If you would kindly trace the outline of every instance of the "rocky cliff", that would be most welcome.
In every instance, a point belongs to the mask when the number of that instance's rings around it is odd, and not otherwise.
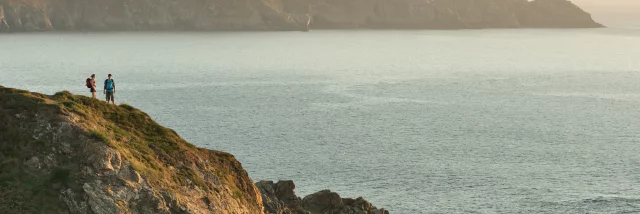
[[[147,114],[127,105],[115,106],[96,100],[63,92],[50,96],[13,89],[0,87],[0,207],[3,213],[76,213],[80,214],[145,213],[240,213],[250,214],[261,213],[263,209],[261,195],[239,162],[230,154],[198,148],[186,142],[173,131],[156,124]]]
[[[265,208],[265,214],[309,214],[313,213],[324,214],[389,214],[389,212],[383,208],[379,209],[363,198],[361,197],[355,199],[349,198],[343,198],[337,193],[327,190],[323,190],[313,194],[301,198],[296,195],[294,190],[295,186],[294,182],[289,180],[275,182],[269,181],[261,181],[256,184],[262,195],[263,199],[263,204]]]
[[[336,193],[325,190],[301,199],[294,194],[295,186],[292,181],[281,181],[277,183],[262,181],[254,184],[238,161],[230,154],[195,147],[182,139],[172,130],[160,126],[146,114],[128,105],[115,106],[95,99],[63,92],[50,96],[0,86],[0,213],[49,213],[104,214],[126,213],[139,214],[173,213],[294,214],[323,213],[346,214],[389,214],[383,209],[378,209],[362,198],[354,199],[343,199]]]
[[[589,14],[567,0],[379,0],[142,0],[0,0],[0,31],[10,32],[23,31],[78,30],[96,31],[101,30],[293,30],[355,28],[455,29],[466,28],[580,28],[603,27],[592,19]]]

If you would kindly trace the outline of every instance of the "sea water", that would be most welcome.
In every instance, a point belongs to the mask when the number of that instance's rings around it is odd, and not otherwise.
[[[593,29],[588,30],[471,30],[449,31],[373,31],[367,30],[292,32],[144,33],[45,33],[0,35],[0,85],[51,94],[63,90],[91,96],[84,84],[90,74],[97,73],[99,89],[108,73],[113,74],[117,87],[116,102],[130,104],[146,112],[163,125],[175,130],[184,138],[197,146],[229,152],[237,157],[254,180],[293,179],[299,196],[330,188],[345,197],[363,196],[379,207],[385,207],[393,213],[609,213],[640,212],[640,30]]]

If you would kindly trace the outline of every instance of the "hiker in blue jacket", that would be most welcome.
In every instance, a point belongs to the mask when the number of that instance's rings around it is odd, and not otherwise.
[[[112,78],[112,74],[108,74],[108,79],[105,80],[104,85],[104,89],[103,93],[107,94],[106,95],[106,99],[107,103],[111,100],[112,103],[115,104],[114,95],[116,91],[116,86],[114,81]]]

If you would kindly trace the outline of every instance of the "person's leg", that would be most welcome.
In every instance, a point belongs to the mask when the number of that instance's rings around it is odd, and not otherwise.
[[[107,102],[108,104],[110,100],[112,104],[115,104],[114,95],[114,93],[112,92],[107,92]]]
[[[112,104],[116,105],[115,104],[115,100],[114,93],[111,93],[111,98]]]

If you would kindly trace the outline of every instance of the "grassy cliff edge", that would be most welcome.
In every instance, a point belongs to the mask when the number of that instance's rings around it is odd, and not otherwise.
[[[61,91],[51,96],[0,86],[0,206],[8,213],[262,213],[263,208],[261,195],[239,162],[231,154],[194,147],[184,140],[175,132],[159,125],[143,112],[128,105],[114,106],[98,100]]]

